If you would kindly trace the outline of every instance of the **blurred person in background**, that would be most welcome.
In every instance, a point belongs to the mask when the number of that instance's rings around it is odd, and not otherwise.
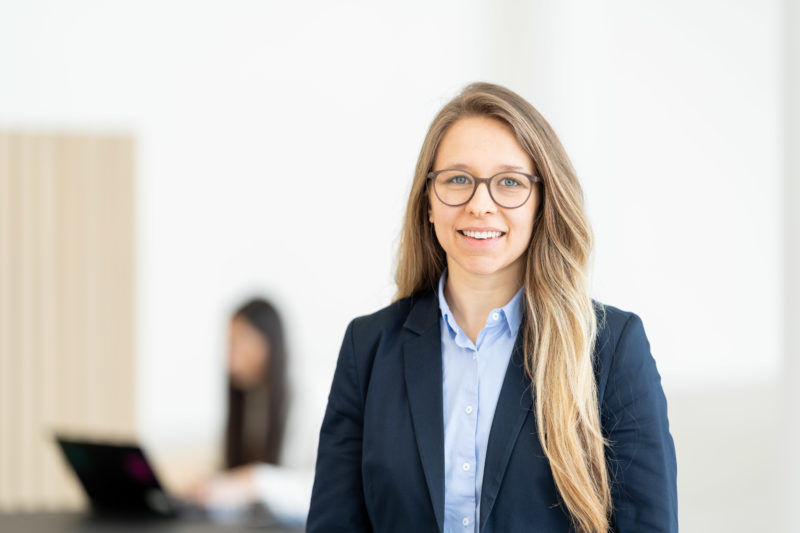
[[[227,363],[228,377],[227,395],[228,405],[224,449],[224,471],[195,485],[187,495],[187,499],[206,508],[212,513],[236,513],[251,509],[256,505],[263,505],[269,514],[280,522],[295,525],[304,524],[307,514],[314,471],[280,466],[289,409],[289,395],[287,373],[287,352],[282,321],[276,308],[265,299],[255,298],[242,305],[232,316],[229,326],[229,343]]]

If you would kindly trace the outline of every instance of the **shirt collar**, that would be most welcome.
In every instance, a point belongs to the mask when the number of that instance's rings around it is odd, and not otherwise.
[[[447,275],[447,269],[445,268],[440,278],[438,286],[438,292],[439,306],[442,316],[449,327],[453,335],[456,335],[460,330],[453,317],[451,311],[444,295],[444,288]]]
[[[516,336],[522,321],[523,313],[523,287],[521,287],[507,304],[500,308],[491,310],[489,320],[494,312],[498,313],[505,322],[512,336]],[[438,297],[441,314],[454,334],[460,331],[460,327],[457,325],[444,295],[444,288],[448,272],[446,267],[440,278],[438,286]]]

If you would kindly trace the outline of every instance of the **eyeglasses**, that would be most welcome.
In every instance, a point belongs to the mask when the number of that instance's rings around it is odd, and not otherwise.
[[[523,205],[529,198],[534,184],[543,181],[540,177],[520,172],[510,171],[504,171],[487,178],[479,178],[464,170],[444,169],[428,173],[427,178],[433,182],[434,191],[438,199],[444,204],[454,207],[464,205],[472,199],[480,183],[486,183],[490,197],[498,206],[509,209],[517,208]]]

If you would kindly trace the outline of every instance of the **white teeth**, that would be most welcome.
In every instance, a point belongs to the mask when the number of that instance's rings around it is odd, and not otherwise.
[[[486,239],[493,238],[497,238],[499,237],[504,233],[493,231],[476,232],[474,231],[462,230],[461,233],[469,237],[481,240]]]

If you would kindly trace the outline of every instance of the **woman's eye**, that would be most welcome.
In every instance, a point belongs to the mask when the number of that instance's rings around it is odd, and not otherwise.
[[[500,185],[504,187],[513,187],[521,185],[518,179],[511,177],[503,177],[500,181]]]
[[[470,181],[468,177],[462,175],[460,176],[454,176],[449,179],[448,182],[452,184],[461,185],[465,185],[469,183]]]

